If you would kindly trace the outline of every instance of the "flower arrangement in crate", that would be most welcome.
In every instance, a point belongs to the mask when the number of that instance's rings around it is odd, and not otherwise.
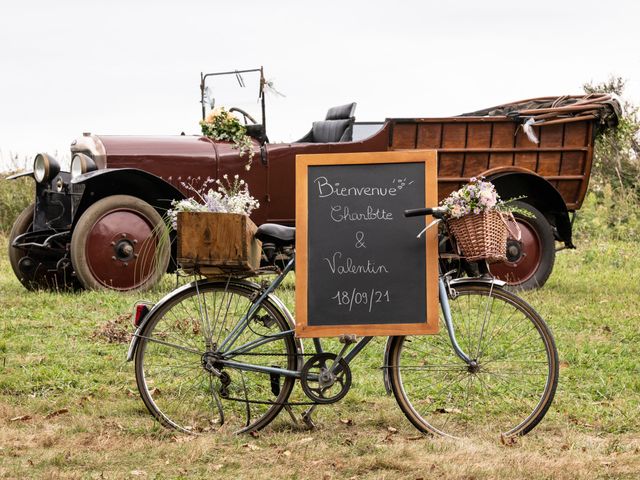
[[[222,181],[207,179],[200,190],[189,187],[194,197],[172,202],[172,207],[167,213],[168,220],[172,228],[177,230],[177,261],[185,272],[197,272],[209,276],[215,276],[232,272],[244,272],[256,270],[260,266],[261,244],[254,236],[257,229],[256,225],[250,220],[249,215],[261,205],[250,193],[247,183],[236,175],[231,179],[225,174]],[[207,188],[213,183],[216,188]]]
[[[510,205],[516,198],[503,202],[492,183],[483,179],[473,177],[468,183],[458,190],[453,192],[441,202],[448,229],[455,239],[460,252],[468,261],[486,260],[491,263],[506,260],[506,244],[511,225],[515,225],[516,232],[512,235],[519,241],[521,233],[517,224],[513,218],[514,211],[529,217],[531,213]]]
[[[202,134],[215,140],[220,141],[229,141],[233,143],[233,147],[238,149],[240,158],[247,154],[248,159],[245,165],[245,170],[250,170],[253,157],[255,153],[251,138],[247,134],[247,130],[233,114],[229,112],[223,107],[219,107],[210,111],[206,118],[199,122],[201,127]]]

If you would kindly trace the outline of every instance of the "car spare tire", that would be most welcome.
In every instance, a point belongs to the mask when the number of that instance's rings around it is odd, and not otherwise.
[[[71,258],[73,267],[78,278],[85,288],[95,290],[144,291],[154,286],[166,271],[170,257],[170,243],[165,224],[159,213],[148,203],[138,198],[127,195],[114,195],[100,200],[92,205],[82,214],[73,231],[71,243]]]

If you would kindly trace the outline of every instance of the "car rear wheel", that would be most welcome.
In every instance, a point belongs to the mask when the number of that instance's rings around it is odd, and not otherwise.
[[[140,291],[147,290],[155,285],[166,271],[170,257],[170,245],[168,233],[162,218],[154,208],[146,202],[136,197],[125,195],[114,195],[100,200],[87,209],[80,218],[72,234],[71,249],[72,264],[77,276],[85,288],[97,290]]]
[[[524,202],[513,202],[514,206],[531,213],[535,217],[530,217],[517,213],[513,213],[521,232],[521,241],[509,237],[507,245],[507,261],[490,265],[490,269],[493,275],[507,282],[509,288],[513,290],[528,290],[542,287],[549,277],[553,269],[555,261],[555,241],[552,228],[542,213],[534,207]],[[516,231],[515,226],[510,226],[511,233]]]
[[[33,203],[23,210],[15,220],[9,235],[8,255],[11,266],[14,273],[23,286],[29,290],[61,290],[78,287],[77,283],[71,274],[71,270],[67,268],[68,259],[62,258],[57,254],[46,255],[42,251],[38,251],[33,248],[26,249],[12,247],[13,241],[19,236],[30,231],[32,227],[35,207]]]

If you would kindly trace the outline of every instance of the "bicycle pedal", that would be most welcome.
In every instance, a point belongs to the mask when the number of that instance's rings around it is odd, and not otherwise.
[[[346,345],[353,344],[357,342],[357,336],[354,334],[344,334],[339,336],[339,342]]]

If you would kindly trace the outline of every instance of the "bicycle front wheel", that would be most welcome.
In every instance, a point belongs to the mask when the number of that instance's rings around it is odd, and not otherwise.
[[[452,437],[509,436],[525,434],[537,425],[546,413],[554,397],[558,379],[558,355],[552,334],[542,318],[522,299],[496,286],[480,284],[455,285],[450,303],[452,320],[458,343],[472,361],[469,366],[455,354],[442,317],[440,333],[430,336],[394,337],[390,347],[390,377],[393,391],[400,407],[410,421],[422,432]]]
[[[273,303],[268,298],[251,317],[235,342],[222,346],[233,329],[246,317],[258,288],[247,283],[199,282],[182,289],[156,309],[140,333],[141,338],[135,354],[135,372],[138,389],[145,404],[151,414],[165,426],[190,433],[199,433],[218,429],[222,426],[233,432],[258,430],[272,421],[283,407],[294,385],[294,378],[235,368],[219,362],[219,358],[226,358],[238,364],[296,369],[297,351],[291,327]],[[227,352],[245,346],[242,353],[229,356]]]

